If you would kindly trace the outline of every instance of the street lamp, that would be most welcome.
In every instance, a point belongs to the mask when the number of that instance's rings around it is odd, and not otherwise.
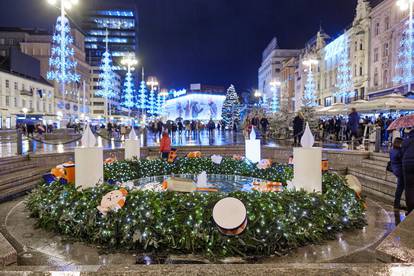
[[[27,117],[28,109],[24,107],[23,109],[22,107],[22,111],[24,114],[26,120]]]
[[[154,90],[154,87],[158,87],[159,85],[159,84],[158,80],[154,77],[150,77],[148,81],[147,80],[147,85],[151,87],[151,90]]]
[[[408,63],[408,92],[411,92],[412,80],[413,75],[412,72],[413,61],[412,58],[414,50],[413,47],[413,31],[414,33],[413,26],[413,6],[414,0],[397,0],[397,6],[401,9],[399,10],[404,11],[409,10],[408,32],[408,42],[409,46]]]

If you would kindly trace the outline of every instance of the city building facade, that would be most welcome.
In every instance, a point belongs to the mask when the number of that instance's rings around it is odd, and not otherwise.
[[[54,87],[55,107],[54,109],[56,113],[63,114],[62,119],[65,124],[80,118],[89,116],[90,110],[91,89],[90,88],[90,66],[86,60],[84,34],[78,28],[71,28],[74,41],[72,45],[75,53],[74,57],[77,64],[76,71],[80,76],[79,82],[66,85],[64,93],[57,82],[49,81]],[[11,48],[18,48],[23,53],[33,57],[40,62],[40,74],[45,80],[47,77],[47,73],[49,69],[49,59],[51,54],[52,42],[52,34],[44,30],[32,29],[8,28],[0,28],[0,53],[7,56]]]
[[[29,56],[23,54],[17,49],[9,49],[8,57],[0,57],[2,65],[0,69],[0,129],[14,129],[17,124],[22,123],[27,123],[31,122],[33,125],[37,123],[48,124],[59,123],[55,111],[55,106],[54,87],[45,80],[40,74],[39,65],[39,61]]]
[[[300,50],[282,49],[279,48],[277,39],[275,36],[271,41],[264,51],[262,55],[262,62],[260,67],[258,71],[258,84],[259,91],[268,98],[271,98],[273,93],[271,85],[272,81],[280,81],[281,77],[282,65],[283,62],[299,55]]]

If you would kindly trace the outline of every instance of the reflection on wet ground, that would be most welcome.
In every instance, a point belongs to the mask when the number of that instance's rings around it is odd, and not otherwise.
[[[0,204],[0,215],[1,223],[5,225],[6,232],[12,235],[19,249],[19,265],[54,265],[61,266],[82,264],[87,265],[122,265],[145,264],[189,264],[208,263],[208,260],[194,256],[140,254],[136,252],[123,253],[105,250],[104,248],[71,241],[64,237],[35,227],[35,220],[29,217],[29,213],[25,210],[23,198],[10,202]],[[311,245],[300,248],[285,256],[266,258],[251,258],[243,260],[239,258],[233,258],[224,260],[229,263],[260,263],[265,264],[339,262],[348,263],[379,262],[375,253],[375,246],[396,226],[391,206],[380,203],[372,199],[368,199],[367,219],[369,224],[361,230],[348,231],[337,235],[337,240],[327,241],[318,245]]]
[[[244,138],[242,133],[229,131],[216,131],[210,133],[207,131],[202,131],[198,133],[190,134],[184,132],[180,134],[178,132],[171,136],[173,146],[218,146],[244,144]],[[75,147],[80,145],[79,141],[67,144],[61,144],[57,145],[47,144],[47,142],[51,142],[54,144],[72,140],[74,137],[68,137],[67,139],[63,140],[46,141],[46,143],[42,143],[35,141],[29,141],[26,137],[23,141],[23,153],[33,152],[34,153],[52,153],[56,152],[61,153],[72,150]],[[0,135],[0,157],[14,156],[17,152],[16,136],[12,133],[5,135]],[[114,149],[122,147],[123,145],[122,141],[125,137],[116,137],[110,140],[98,136],[98,144],[106,149]],[[159,146],[160,140],[160,136],[149,132],[147,135],[141,134],[141,146]],[[290,145],[291,141],[275,141],[271,139],[262,141],[264,145],[275,147],[279,146]]]
[[[177,132],[171,136],[173,146],[214,146],[237,145],[242,145],[246,142],[242,132],[220,131],[216,130],[211,133],[207,131],[202,131],[197,133],[189,134],[184,132],[180,134]],[[73,151],[74,148],[80,145],[79,141],[65,144],[66,141],[74,140],[72,135],[66,139],[58,140],[47,140],[43,143],[23,138],[23,154],[32,153],[62,153],[68,151]],[[0,158],[3,157],[15,156],[17,153],[16,135],[9,132],[6,134],[0,134]],[[124,137],[116,137],[108,139],[103,134],[103,137],[97,137],[98,145],[106,149],[111,149],[122,148]],[[159,146],[160,140],[160,135],[147,132],[147,134],[140,133],[141,142],[141,146]],[[262,145],[270,147],[292,146],[292,141],[283,139],[279,140],[262,138]],[[323,148],[333,148],[337,149],[341,146],[337,144],[324,144]],[[50,141],[53,144],[48,144]]]

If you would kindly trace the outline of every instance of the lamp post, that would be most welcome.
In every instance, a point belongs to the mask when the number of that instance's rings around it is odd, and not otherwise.
[[[24,113],[25,119],[26,121],[27,117],[28,109],[24,107],[23,109],[22,107],[22,112]]]
[[[280,105],[280,101],[278,99],[278,93],[279,95],[281,94],[277,92],[280,92],[281,82],[276,80],[275,80],[270,83],[270,84],[273,96],[271,109],[273,113],[276,113],[279,109]]]
[[[397,0],[397,6],[403,11],[409,10],[408,32],[408,40],[409,46],[408,53],[409,51],[408,58],[408,92],[411,92],[413,73],[412,74],[413,59],[412,61],[414,51],[413,46],[413,31],[414,33],[413,26],[413,8],[414,0]]]
[[[63,54],[65,51],[65,45],[64,41],[66,40],[65,25],[65,18],[66,10],[70,10],[73,6],[78,4],[80,0],[47,0],[47,2],[51,5],[55,6],[59,1],[60,3],[60,12],[61,10],[60,19],[60,29],[61,29],[60,33],[61,39],[60,47],[61,55],[60,54],[61,61],[60,59],[61,65],[60,63],[61,69],[61,74],[65,74],[66,70],[65,66],[66,64],[65,55]],[[65,99],[65,81],[61,81],[62,97],[63,104],[63,108],[64,112],[66,110]],[[61,79],[64,80],[66,76],[62,76]]]
[[[121,64],[127,67],[127,76],[130,80],[131,76],[131,73],[134,69],[137,64],[138,64],[138,60],[136,59],[135,55],[129,55],[127,56],[121,60]],[[130,107],[128,117],[130,117],[131,111]]]

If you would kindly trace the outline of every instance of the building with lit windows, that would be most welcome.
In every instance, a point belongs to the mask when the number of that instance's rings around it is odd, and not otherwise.
[[[65,94],[64,95],[58,84],[54,82],[50,82],[54,87],[54,91],[55,105],[54,109],[55,113],[65,113],[65,118],[63,124],[80,118],[82,114],[88,116],[90,112],[90,100],[91,96],[90,85],[90,67],[86,59],[84,33],[79,29],[74,27],[76,24],[72,24],[71,32],[74,40],[72,46],[75,52],[74,57],[77,64],[76,71],[80,76],[80,82],[66,85]],[[6,56],[10,55],[10,49],[14,48],[29,56],[33,57],[39,61],[40,74],[43,79],[47,79],[47,73],[49,70],[49,59],[51,54],[52,42],[52,34],[48,31],[39,29],[21,28],[0,28],[0,54]]]
[[[12,48],[8,50],[9,55],[0,57],[0,129],[14,129],[17,123],[33,123],[31,124],[41,123],[46,124],[57,123],[57,117],[55,113],[55,106],[54,87],[43,78],[40,73],[40,64],[38,60],[29,56],[23,54],[16,48]]]
[[[115,69],[123,75],[123,68],[120,64],[121,59],[131,53],[136,55],[138,47],[138,15],[135,3],[118,3],[106,4],[105,1],[93,1],[88,9],[85,9],[85,13],[82,17],[82,27],[86,34],[85,41],[85,45],[88,61],[93,66],[99,67],[101,62],[102,56],[105,51],[106,33],[108,32],[109,51],[112,53]]]

